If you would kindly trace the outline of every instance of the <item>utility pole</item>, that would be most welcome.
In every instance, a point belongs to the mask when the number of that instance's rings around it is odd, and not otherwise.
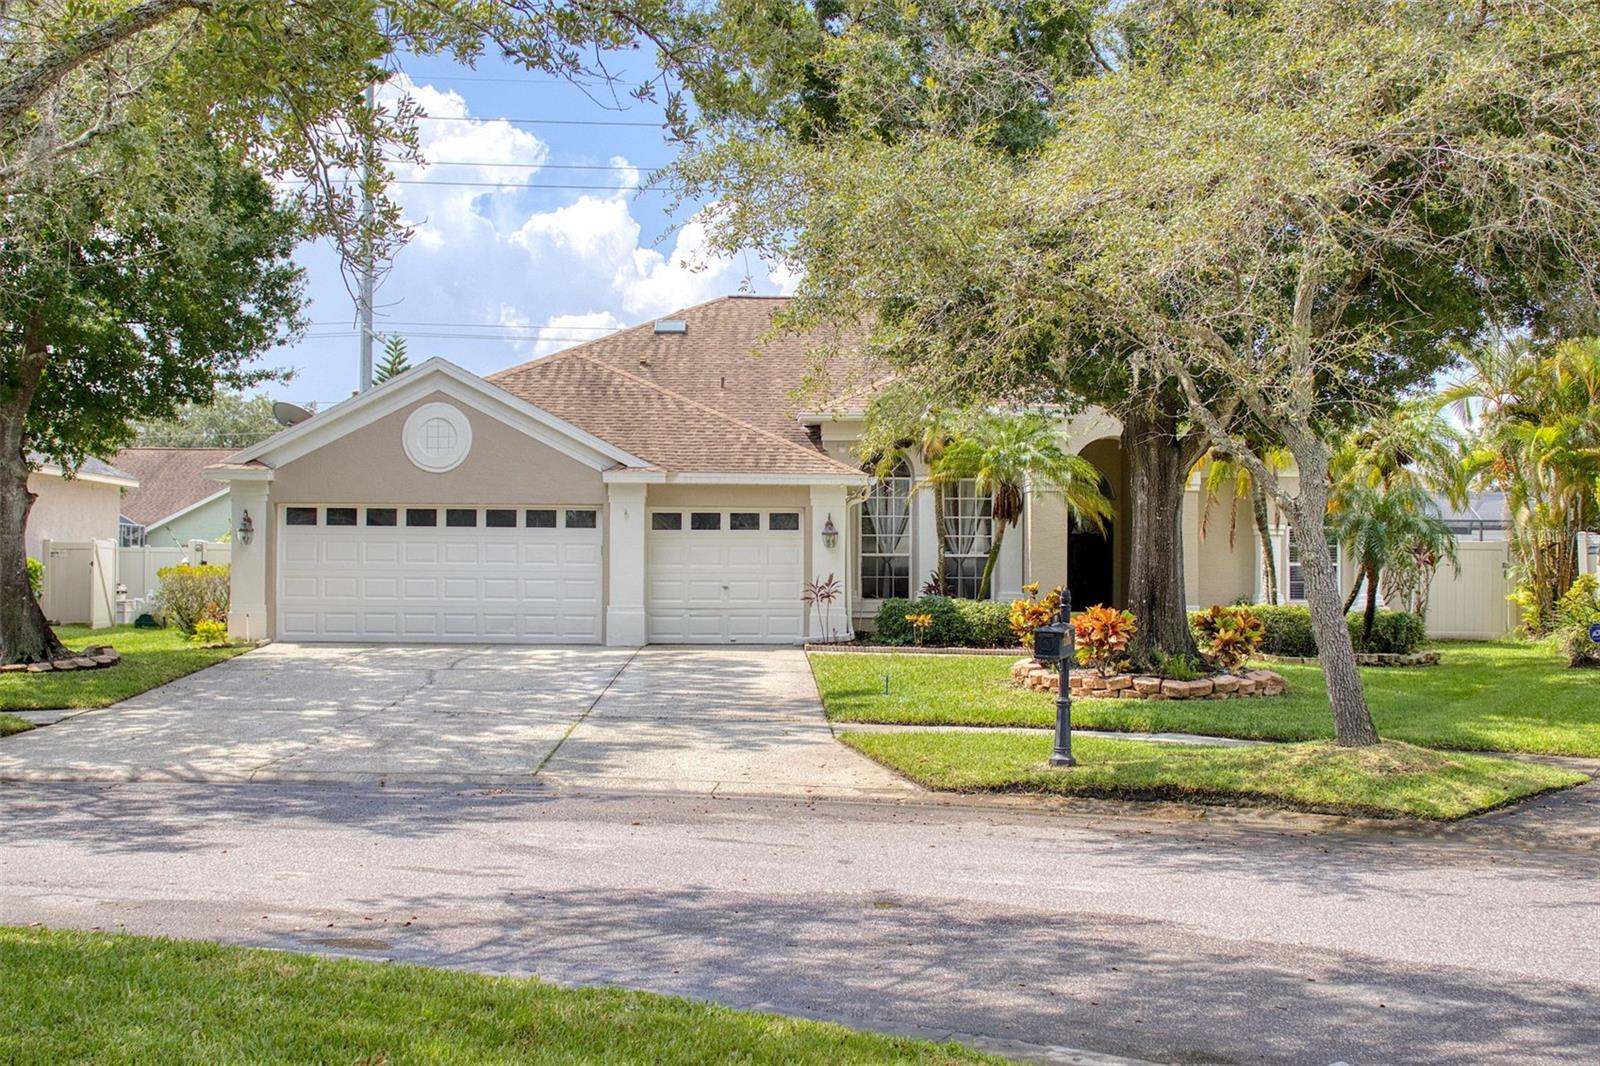
[[[372,143],[369,139],[363,159],[362,221],[365,249],[360,266],[361,272],[358,305],[360,340],[360,357],[359,390],[364,392],[371,388],[373,380],[373,364],[375,263],[369,233],[373,208],[370,191]],[[365,92],[366,103],[370,110],[375,106],[375,86],[369,83]]]

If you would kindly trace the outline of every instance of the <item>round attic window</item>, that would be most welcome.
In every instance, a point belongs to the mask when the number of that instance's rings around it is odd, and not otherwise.
[[[452,405],[437,402],[425,404],[411,413],[404,424],[403,437],[405,452],[414,465],[425,471],[439,473],[453,469],[465,459],[470,451],[472,439],[471,426],[464,413]]]

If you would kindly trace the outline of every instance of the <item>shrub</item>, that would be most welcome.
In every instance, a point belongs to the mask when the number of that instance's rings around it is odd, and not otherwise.
[[[1043,598],[1038,598],[1039,584],[1035,582],[1022,586],[1027,597],[1011,601],[1007,619],[1012,636],[1019,645],[1031,650],[1034,644],[1034,631],[1054,619],[1061,602],[1062,587],[1058,586]]]
[[[1202,653],[1209,662],[1226,671],[1236,671],[1249,658],[1259,653],[1266,632],[1259,618],[1247,607],[1217,605],[1195,615],[1191,623],[1197,635]]]
[[[1113,672],[1124,659],[1126,650],[1138,626],[1131,612],[1100,605],[1089,608],[1072,617],[1076,640],[1076,653],[1078,661],[1105,676]]]
[[[1600,582],[1593,574],[1583,574],[1576,579],[1556,605],[1556,624],[1563,629],[1581,625],[1586,631],[1589,624],[1600,620]]]
[[[1185,654],[1172,655],[1157,649],[1154,653],[1154,672],[1161,677],[1179,681],[1197,680],[1208,672],[1200,662]]]
[[[967,627],[968,633],[965,643],[974,647],[1006,647],[1016,644],[1010,620],[1010,605],[1004,602],[956,599],[952,601]]]
[[[229,641],[228,627],[225,622],[208,619],[201,619],[195,623],[193,632],[189,638],[190,642],[205,646],[226,645]]]
[[[1261,650],[1269,654],[1291,657],[1314,657],[1318,654],[1308,608],[1303,606],[1260,605],[1250,608],[1262,624],[1264,631]],[[1376,613],[1371,640],[1364,645],[1361,640],[1363,617],[1359,611],[1346,617],[1353,644],[1358,652],[1407,654],[1415,650],[1426,637],[1425,621],[1416,614],[1379,609]],[[1197,625],[1198,613],[1190,616],[1191,625]]]
[[[1353,613],[1346,618],[1357,652],[1408,654],[1416,650],[1426,637],[1426,626],[1423,617],[1410,612],[1379,610],[1376,614],[1370,640],[1363,644],[1361,638],[1363,619],[1360,613]]]
[[[26,563],[27,581],[33,597],[37,600],[42,596],[42,590],[44,574],[44,564],[39,560],[28,556]]]
[[[169,624],[175,625],[186,634],[192,634],[198,622],[205,620],[225,622],[229,604],[229,566],[181,564],[159,570],[157,574],[160,581],[159,598],[161,611]]]
[[[885,600],[880,607],[875,620],[875,637],[881,642],[893,644],[910,644],[916,642],[916,633],[907,619],[907,615],[928,615],[932,619],[924,632],[924,643],[936,646],[964,646],[970,642],[970,630],[955,601],[942,596],[924,596],[914,600],[899,598]]]

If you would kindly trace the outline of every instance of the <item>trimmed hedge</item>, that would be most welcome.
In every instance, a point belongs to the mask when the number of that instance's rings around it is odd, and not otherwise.
[[[875,617],[873,638],[875,642],[900,645],[916,644],[916,634],[904,617],[909,614],[927,614],[933,621],[923,638],[922,644],[938,647],[1001,647],[1016,643],[1009,624],[1009,604],[996,601],[976,601],[929,595],[912,600],[900,598],[884,600]]]
[[[1262,622],[1265,629],[1262,651],[1267,654],[1294,657],[1312,657],[1318,654],[1311,626],[1309,609],[1301,606],[1271,605],[1251,605],[1250,609]],[[1406,654],[1415,651],[1425,638],[1425,622],[1416,614],[1379,609],[1376,613],[1371,641],[1362,644],[1363,613],[1355,611],[1347,616],[1347,623],[1356,652]]]

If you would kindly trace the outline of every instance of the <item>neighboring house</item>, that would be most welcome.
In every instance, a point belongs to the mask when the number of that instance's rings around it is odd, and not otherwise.
[[[138,487],[128,492],[122,503],[121,546],[182,547],[192,540],[214,541],[224,537],[232,526],[227,488],[206,475],[207,468],[227,459],[233,449],[135,447],[118,453],[113,463],[138,479]]]
[[[69,477],[59,465],[38,456],[29,456],[35,468],[28,481],[28,489],[35,497],[25,530],[25,549],[29,557],[41,559],[44,541],[79,542],[117,538],[123,492],[138,489],[138,478],[111,464],[95,459],[88,459]]]
[[[853,450],[864,428],[864,399],[796,403],[797,393],[850,397],[875,375],[848,356],[829,364],[835,387],[817,393],[811,347],[805,338],[769,335],[776,298],[727,297],[483,378],[437,358],[212,466],[208,475],[230,486],[233,582],[230,627],[237,636],[293,640],[640,643],[781,643],[849,634],[869,623],[884,598],[916,595],[935,565],[939,535],[957,594],[973,595],[993,531],[988,502],[967,484],[950,487],[941,524],[930,493],[912,491],[926,472],[918,455],[907,454],[890,477],[874,482]],[[1127,484],[1116,420],[1096,411],[1064,422],[1068,444],[1104,472],[1115,509],[1104,533],[1073,528],[1059,496],[1030,496],[1019,528],[1006,535],[992,587],[996,599],[1013,599],[1026,581],[1071,584],[1075,604],[1125,603],[1128,579]],[[1225,518],[1212,517],[1210,536],[1199,537],[1203,497],[1196,478],[1184,506],[1184,557],[1188,594],[1194,606],[1256,597],[1262,556],[1246,509],[1230,545]],[[1280,525],[1270,546],[1290,597],[1303,596],[1292,548]],[[834,575],[842,587],[825,616],[802,605],[804,585]]]

